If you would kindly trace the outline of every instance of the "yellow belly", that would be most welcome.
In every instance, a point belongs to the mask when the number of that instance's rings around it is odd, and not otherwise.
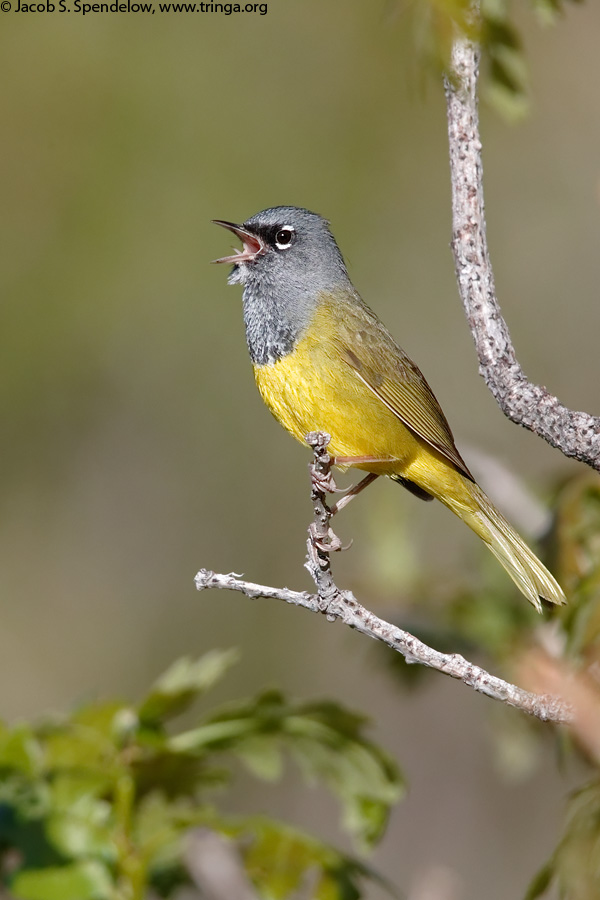
[[[264,402],[281,424],[304,444],[306,434],[311,431],[323,431],[331,435],[330,451],[332,455],[355,457],[390,457],[390,473],[394,471],[399,459],[406,465],[416,448],[410,433],[364,385],[347,364],[330,358],[308,338],[299,345],[295,352],[274,364],[255,368],[255,378]],[[371,465],[360,466],[371,470]]]
[[[327,341],[322,321],[314,331],[318,337],[307,336],[297,346],[294,352],[275,363],[254,368],[257,385],[264,401],[273,414],[292,435],[305,444],[305,434],[311,431],[324,431],[331,435],[330,452],[334,456],[383,458],[385,462],[357,464],[358,468],[384,475],[398,474],[411,479],[436,495],[452,489],[457,479],[463,480],[445,458],[403,424],[359,378],[352,368],[335,351],[335,346]]]
[[[354,368],[345,361],[343,352],[352,351],[353,334],[350,327],[344,328],[339,318],[337,332],[334,311],[321,307],[315,315],[307,336],[300,341],[293,352],[272,365],[256,366],[254,371],[259,390],[267,406],[286,429],[303,443],[308,432],[321,431],[331,434],[330,451],[336,457],[370,457],[383,462],[364,461],[355,463],[356,467],[381,475],[397,475],[417,485],[442,502],[466,523],[490,548],[520,589],[536,607],[540,608],[538,596],[559,604],[565,601],[563,591],[473,481],[459,471],[450,457],[446,457],[404,424],[399,416],[405,413],[401,407],[396,416],[358,376]],[[346,342],[341,353],[339,343],[342,339]]]
[[[264,402],[281,424],[303,444],[308,431],[323,431],[331,435],[330,454],[339,457],[369,457],[383,462],[358,462],[355,467],[381,475],[398,475],[420,486],[462,516],[462,511],[475,508],[469,483],[445,457],[404,424],[361,380],[340,354],[332,335],[336,334],[337,324],[333,313],[321,307],[316,314],[308,334],[299,342],[294,351],[274,364],[254,367],[256,382]]]

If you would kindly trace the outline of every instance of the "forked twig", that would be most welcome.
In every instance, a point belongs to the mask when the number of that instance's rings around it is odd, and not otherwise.
[[[252,583],[232,574],[218,574],[202,568],[196,576],[196,589],[225,589],[238,591],[252,598],[262,597],[280,600],[325,615],[329,621],[339,620],[359,632],[384,643],[404,656],[407,663],[417,663],[430,667],[459,680],[481,693],[522,710],[542,720],[562,724],[571,723],[573,714],[570,705],[557,696],[532,694],[489,673],[458,654],[446,654],[433,649],[408,632],[380,618],[360,604],[352,593],[338,588],[333,577],[331,565],[331,552],[340,548],[339,543],[330,526],[331,511],[327,504],[324,488],[332,461],[327,451],[329,436],[318,432],[307,436],[307,440],[313,448],[314,456],[311,466],[311,497],[313,504],[314,518],[309,528],[308,549],[306,566],[316,586],[316,593],[302,592]]]

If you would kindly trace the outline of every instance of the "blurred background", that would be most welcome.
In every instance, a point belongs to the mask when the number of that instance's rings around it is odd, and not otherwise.
[[[0,521],[0,717],[14,722],[102,695],[137,696],[175,657],[229,645],[242,648],[242,662],[219,690],[222,700],[275,684],[300,697],[332,696],[373,716],[375,736],[402,764],[411,786],[372,862],[398,885],[418,891],[436,869],[451,870],[458,899],[517,897],[556,844],[569,779],[557,773],[551,743],[538,747],[536,765],[507,765],[498,749],[490,702],[438,675],[414,694],[399,689],[369,641],[301,611],[219,592],[196,594],[192,577],[200,567],[239,572],[259,582],[309,588],[302,561],[309,506],[306,452],[275,424],[256,393],[244,340],[240,288],[226,286],[226,271],[208,262],[227,253],[231,240],[210,219],[241,221],[265,206],[304,205],[329,217],[356,286],[425,373],[446,412],[467,462],[488,454],[516,473],[541,502],[579,467],[503,417],[481,379],[454,281],[445,110],[441,85],[417,75],[404,18],[382,3],[269,0],[267,15],[4,13],[0,38],[2,155],[0,351],[1,456]],[[593,3],[572,10],[556,28],[542,29],[529,14],[521,20],[531,71],[532,112],[524,122],[510,126],[485,106],[482,115],[488,231],[499,296],[524,371],[572,407],[598,413],[598,252],[600,185],[597,47],[600,11]],[[377,484],[345,513],[336,530],[353,548],[336,561],[337,581],[387,617],[434,627],[438,608],[451,592],[468,588],[482,566],[477,540],[439,504],[426,505],[391,484]],[[264,787],[241,777],[235,808],[270,812],[344,846],[334,803],[292,775],[283,787]],[[502,505],[493,477],[484,485]]]

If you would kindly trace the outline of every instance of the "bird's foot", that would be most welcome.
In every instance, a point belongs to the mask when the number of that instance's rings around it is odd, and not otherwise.
[[[330,508],[330,514],[333,516],[346,506],[361,492],[380,476],[374,473],[368,473],[364,478],[353,487],[349,489],[341,499]]]
[[[338,488],[330,469],[326,472],[319,471],[313,462],[309,467],[311,482],[313,489],[321,493],[343,493],[343,489]]]
[[[328,525],[325,533],[318,529],[315,523],[311,523],[309,530],[310,540],[313,547],[317,550],[327,554],[335,552],[340,552],[349,549],[351,543],[344,546],[338,537]]]

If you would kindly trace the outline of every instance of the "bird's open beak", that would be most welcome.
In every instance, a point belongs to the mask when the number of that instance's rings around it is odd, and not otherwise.
[[[249,232],[241,226],[227,221],[219,220],[213,220],[213,223],[223,227],[234,233],[243,242],[243,251],[235,249],[234,255],[229,256],[217,259],[213,261],[214,263],[237,264],[241,262],[253,262],[257,256],[265,252],[265,245],[259,238]]]

